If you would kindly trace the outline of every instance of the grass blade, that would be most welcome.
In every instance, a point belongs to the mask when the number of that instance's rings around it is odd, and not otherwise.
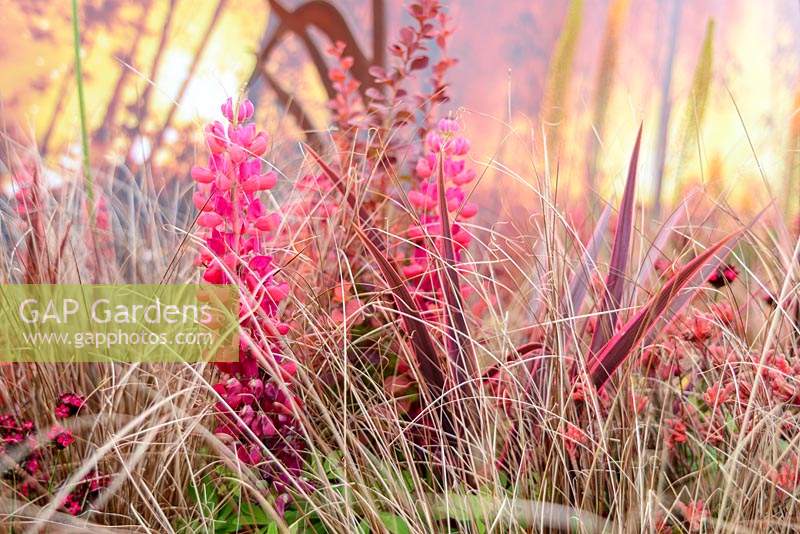
[[[81,134],[82,152],[82,161],[84,177],[86,185],[86,191],[90,224],[93,232],[95,227],[95,215],[94,184],[90,166],[88,125],[87,127],[86,113],[80,44],[80,32],[78,16],[78,0],[72,0],[72,19],[73,41],[76,83],[78,92],[79,114]]]
[[[684,292],[680,295],[676,296],[674,300],[658,320],[665,325],[685,307],[689,304],[694,295],[694,292]],[[699,285],[705,282],[722,261],[719,257],[714,261],[710,261],[703,266],[690,282],[693,282]],[[768,206],[755,216],[751,223],[735,238],[729,242],[726,248],[730,249],[742,235],[750,231],[755,224],[760,220],[762,216],[771,206]],[[645,343],[650,344],[657,335],[656,331],[660,328],[655,328],[645,338]]]

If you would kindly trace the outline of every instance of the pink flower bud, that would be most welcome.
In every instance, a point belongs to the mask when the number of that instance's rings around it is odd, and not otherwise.
[[[251,177],[242,182],[242,189],[247,192],[251,193],[260,190],[260,180],[258,176],[254,176],[256,177]]]
[[[206,184],[210,183],[214,181],[215,175],[211,170],[204,167],[198,166],[194,166],[191,170],[191,177],[199,183]]]
[[[418,160],[416,167],[416,172],[419,178],[426,179],[430,177],[432,173],[432,169],[428,160],[428,159],[423,157]]]
[[[444,163],[444,170],[445,174],[448,178],[452,179],[462,173],[464,169],[465,165],[464,160],[455,160],[448,158]]]
[[[220,225],[223,221],[222,217],[218,214],[213,212],[203,212],[197,219],[197,224],[202,227],[210,228],[214,228]]]
[[[252,117],[254,113],[254,107],[251,101],[246,99],[239,104],[238,108],[237,119],[240,123],[245,121]]]
[[[277,181],[277,176],[275,172],[269,172],[259,176],[259,190],[270,190],[276,185]]]
[[[228,152],[229,152],[232,161],[237,164],[243,162],[247,158],[247,154],[245,150],[240,146],[233,143],[229,148]]]
[[[424,231],[419,225],[414,225],[407,230],[408,238],[412,240],[419,239],[425,236]]]
[[[453,119],[444,118],[440,119],[437,125],[438,130],[443,133],[456,133],[459,129],[459,124]]]
[[[426,135],[425,140],[426,147],[433,152],[439,152],[442,147],[442,138],[437,132],[433,131],[429,131]]]
[[[233,99],[229,97],[224,103],[221,107],[221,111],[223,115],[228,121],[232,122],[234,121],[233,114]]]
[[[279,213],[273,213],[268,215],[260,217],[255,221],[254,226],[259,230],[267,232],[271,231],[278,227],[280,223],[281,219]]]
[[[452,177],[452,181],[454,184],[459,186],[464,185],[472,181],[476,178],[476,172],[472,169],[467,169]]]
[[[288,285],[284,284],[279,284],[281,285],[270,286],[266,288],[267,293],[272,301],[277,304],[279,303],[288,295],[289,291]]]
[[[222,191],[229,191],[232,186],[232,181],[227,175],[223,174],[218,174],[215,183],[218,189]]]
[[[454,155],[461,156],[466,155],[469,151],[470,147],[470,143],[466,138],[462,137],[456,137],[452,142],[452,152]]]
[[[250,144],[249,149],[252,154],[257,157],[261,156],[266,152],[268,141],[267,135],[263,132],[259,132],[255,137]]]
[[[462,229],[458,228],[454,228],[453,235],[453,239],[455,242],[463,247],[467,247],[471,241],[471,237],[469,233],[468,233]]]
[[[193,202],[197,210],[202,211],[209,211],[213,209],[213,203],[209,201],[209,195],[198,191],[193,194]]]
[[[218,154],[224,152],[227,147],[227,143],[224,130],[222,126],[219,122],[215,122],[207,127],[205,136],[206,142],[212,154]]]
[[[469,202],[464,204],[460,212],[460,216],[465,219],[468,219],[473,217],[477,214],[478,210],[478,206],[474,203]]]
[[[422,208],[426,205],[427,197],[422,193],[416,190],[412,190],[408,192],[408,199],[410,203],[414,206],[418,208]]]
[[[256,129],[255,124],[251,123],[238,128],[237,127],[236,142],[242,146],[247,147],[251,144],[254,139],[256,135]]]
[[[407,278],[414,278],[419,276],[423,274],[426,270],[424,265],[415,262],[403,267],[403,275]]]
[[[297,370],[297,366],[295,362],[290,360],[287,360],[280,365],[282,375],[286,379],[290,379],[295,375]]]

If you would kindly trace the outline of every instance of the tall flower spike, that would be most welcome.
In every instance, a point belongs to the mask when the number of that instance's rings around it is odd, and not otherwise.
[[[426,134],[422,153],[414,168],[419,182],[407,195],[410,203],[415,209],[420,225],[414,224],[407,229],[406,235],[415,246],[402,271],[412,287],[421,309],[434,311],[443,300],[441,283],[434,254],[442,255],[441,229],[441,217],[439,211],[439,194],[436,176],[440,163],[444,174],[445,194],[454,244],[455,261],[460,264],[463,250],[470,244],[471,236],[463,227],[463,222],[475,216],[478,211],[477,205],[468,201],[463,186],[473,181],[476,175],[472,169],[467,168],[465,158],[469,150],[469,141],[459,134],[460,126],[457,121],[448,118],[439,120],[437,127]],[[430,238],[434,239],[438,252],[430,251]]]
[[[268,211],[258,194],[273,188],[277,182],[277,174],[263,169],[261,158],[268,145],[268,136],[247,122],[253,115],[253,105],[248,99],[237,103],[229,99],[221,106],[228,125],[215,121],[206,128],[205,137],[210,154],[206,165],[193,167],[191,174],[197,184],[194,199],[195,206],[201,211],[197,221],[205,246],[198,259],[204,281],[214,284],[237,284],[243,299],[240,315],[241,337],[238,362],[217,364],[225,376],[213,387],[223,400],[217,406],[222,418],[216,433],[226,435],[240,460],[258,467],[265,478],[273,484],[282,503],[287,499],[286,488],[298,483],[304,446],[293,410],[300,402],[288,389],[296,368],[295,363],[283,356],[279,337],[290,329],[279,317],[279,306],[290,292],[290,287],[274,278],[275,265],[267,250],[281,222],[280,214]],[[273,358],[273,364],[262,365],[263,358]]]

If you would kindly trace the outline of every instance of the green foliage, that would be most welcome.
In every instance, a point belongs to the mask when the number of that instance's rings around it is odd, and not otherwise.
[[[95,228],[95,220],[94,183],[91,173],[89,151],[89,138],[86,114],[86,109],[81,57],[80,34],[78,15],[78,0],[72,0],[72,21],[75,70],[79,106],[82,148],[82,160],[84,177],[86,181],[86,190],[88,207],[91,227]]]

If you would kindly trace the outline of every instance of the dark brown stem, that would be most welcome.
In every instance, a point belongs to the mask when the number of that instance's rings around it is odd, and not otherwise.
[[[386,30],[387,25],[386,16],[385,4],[384,0],[372,0],[373,29],[372,42],[373,47],[372,54],[372,62],[374,65],[385,66],[386,58],[387,39]]]

